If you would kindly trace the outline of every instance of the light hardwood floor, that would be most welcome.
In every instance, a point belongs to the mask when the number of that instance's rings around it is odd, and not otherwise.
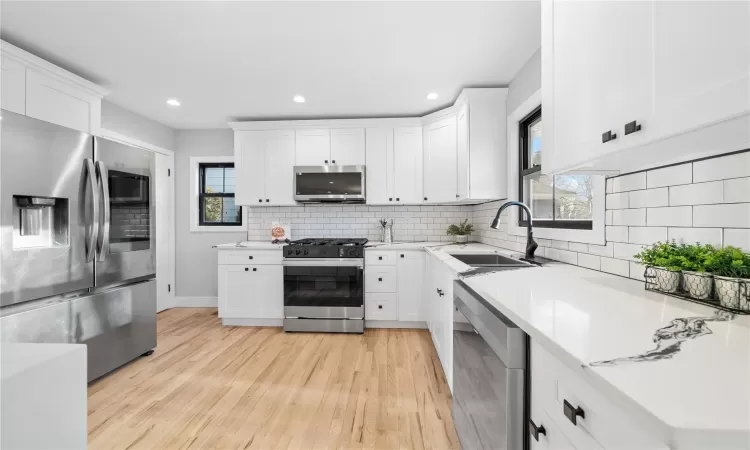
[[[287,334],[277,328],[222,327],[215,308],[178,308],[158,314],[158,347],[152,356],[140,359],[89,386],[89,449],[138,448],[147,449],[205,448],[300,449],[351,449],[366,448],[389,449],[447,449],[460,448],[450,414],[451,398],[442,369],[427,330],[369,330],[363,335],[311,334]]]

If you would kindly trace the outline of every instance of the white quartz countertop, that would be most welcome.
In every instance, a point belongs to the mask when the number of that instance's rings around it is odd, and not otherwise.
[[[574,371],[642,425],[649,428],[673,445],[692,443],[691,448],[732,449],[750,449],[750,316],[733,315],[705,306],[645,290],[642,282],[560,263],[545,266],[471,275],[470,267],[449,256],[458,246],[427,248],[429,252],[443,254],[450,258],[466,284]],[[497,248],[471,243],[460,251],[478,251]]]
[[[246,250],[250,249],[259,250],[281,250],[285,243],[274,244],[269,241],[240,241],[242,242],[237,242],[215,245],[212,247],[221,250]]]

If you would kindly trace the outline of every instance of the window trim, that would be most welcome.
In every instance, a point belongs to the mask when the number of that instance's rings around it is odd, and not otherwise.
[[[594,176],[594,189],[597,194],[594,199],[593,229],[587,230],[552,228],[543,228],[534,223],[534,238],[566,241],[599,245],[605,245],[605,193],[606,189],[604,176]],[[519,122],[542,103],[542,97],[541,88],[527,98],[509,114],[506,121],[508,158],[507,171],[507,199],[517,198],[518,192],[518,141]],[[503,214],[502,223],[510,236],[516,236],[525,242],[526,228],[518,226],[521,208],[510,208]],[[549,126],[550,123],[549,116],[546,121]]]
[[[235,163],[234,156],[195,156],[190,158],[189,174],[190,178],[190,232],[209,232],[220,233],[224,232],[239,233],[246,232],[245,214],[246,214],[245,208],[242,209],[241,224],[201,225],[200,198],[201,189],[200,182],[200,164],[220,164]]]
[[[212,162],[210,163],[198,163],[198,170],[199,183],[198,204],[199,218],[198,222],[199,226],[215,227],[230,226],[242,226],[243,222],[242,217],[242,206],[238,205],[240,209],[240,219],[239,223],[225,222],[207,222],[205,219],[205,210],[203,206],[206,198],[235,198],[235,193],[205,193],[205,185],[204,168],[234,168],[234,163],[228,162],[218,163]]]
[[[519,136],[518,145],[518,167],[519,169],[517,198],[519,202],[524,202],[524,182],[527,176],[540,172],[542,168],[540,164],[531,167],[527,167],[529,158],[528,151],[528,128],[530,124],[538,119],[543,118],[541,105],[539,105],[518,122],[518,132]],[[554,219],[534,219],[533,226],[537,228],[571,229],[580,230],[593,230],[593,220],[558,220]],[[519,215],[518,222],[518,227],[527,227],[528,222],[525,211],[523,215]],[[553,179],[552,210],[554,215],[555,208],[554,178]]]

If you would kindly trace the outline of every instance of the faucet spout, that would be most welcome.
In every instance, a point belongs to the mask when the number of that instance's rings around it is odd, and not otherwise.
[[[535,251],[538,247],[538,244],[534,241],[532,228],[533,224],[532,214],[530,208],[524,203],[517,201],[511,201],[505,203],[499,208],[495,217],[490,226],[492,229],[499,229],[500,217],[501,213],[507,208],[511,206],[517,206],[523,209],[526,213],[528,218],[527,223],[527,241],[525,253],[525,257],[529,259],[533,258]]]

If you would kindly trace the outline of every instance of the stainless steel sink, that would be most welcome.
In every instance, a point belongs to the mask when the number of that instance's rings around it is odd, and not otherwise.
[[[531,266],[531,264],[521,260],[492,253],[470,254],[462,254],[451,254],[451,256],[468,265],[474,267],[518,267]]]

